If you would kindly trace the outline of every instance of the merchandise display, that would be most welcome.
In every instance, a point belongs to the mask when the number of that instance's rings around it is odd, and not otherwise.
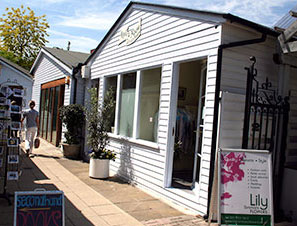
[[[0,85],[0,198],[5,198],[11,205],[10,197],[9,193],[6,191],[7,187],[7,183],[11,183],[8,181],[18,181],[20,174],[20,146],[19,148],[20,140],[19,135],[21,128],[21,123],[20,123],[22,107],[22,99],[23,91],[21,86],[13,84],[14,85],[4,83]]]

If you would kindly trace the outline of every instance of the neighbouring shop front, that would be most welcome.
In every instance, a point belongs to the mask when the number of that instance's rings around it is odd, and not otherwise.
[[[76,103],[79,104],[83,104],[84,100],[84,82],[81,78],[80,71],[80,64],[85,61],[89,54],[55,48],[43,47],[40,51],[31,69],[31,72],[34,76],[34,81],[33,85],[32,98],[36,103],[36,110],[39,110],[40,115],[40,136],[44,139],[56,146],[60,146],[60,142],[63,138],[63,132],[64,132],[61,121],[59,118],[59,108],[62,106]]]
[[[61,132],[62,128],[59,116],[59,109],[62,105],[63,107],[64,99],[65,83],[65,79],[61,79],[41,85],[40,108],[39,110],[40,114],[40,136],[56,146],[58,146],[60,142],[61,138]]]

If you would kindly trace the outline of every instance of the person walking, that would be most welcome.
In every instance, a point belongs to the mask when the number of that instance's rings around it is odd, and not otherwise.
[[[31,108],[24,111],[22,120],[21,121],[23,126],[23,122],[25,118],[26,120],[26,126],[25,130],[26,132],[25,145],[26,155],[31,157],[35,156],[32,153],[34,142],[34,140],[35,136],[39,137],[39,112],[34,109],[35,105],[35,101],[31,100],[29,103],[29,107]]]

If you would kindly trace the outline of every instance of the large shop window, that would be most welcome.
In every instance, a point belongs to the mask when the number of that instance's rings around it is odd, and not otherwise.
[[[132,137],[133,129],[134,109],[135,98],[136,82],[136,73],[130,73],[128,74],[124,74],[122,80],[123,78],[121,93],[121,100],[120,115],[119,134],[122,135],[129,137]]]
[[[111,77],[106,78],[105,86],[106,90],[107,91],[111,89],[112,89],[113,93],[113,99],[116,100],[117,90],[117,77],[115,76]],[[111,119],[109,123],[108,130],[108,132],[110,132],[114,133],[115,123],[115,111],[113,111]]]
[[[153,68],[155,69],[144,70],[137,73],[136,72],[105,78],[105,92],[111,87],[113,87],[116,101],[116,108],[118,112],[113,113],[115,116],[111,123],[110,130],[113,133],[113,128],[118,127],[115,131],[115,134],[153,142],[157,142],[158,119],[159,111],[160,88],[161,76],[161,68]],[[118,96],[116,92],[119,92]],[[136,104],[135,101],[139,101]]]
[[[157,134],[158,122],[159,106],[160,92],[161,72],[161,68],[155,68],[157,69],[146,70],[141,72],[142,79],[140,93],[141,93],[140,102],[140,109],[139,132],[139,138],[145,140],[151,141],[153,142],[157,142]]]

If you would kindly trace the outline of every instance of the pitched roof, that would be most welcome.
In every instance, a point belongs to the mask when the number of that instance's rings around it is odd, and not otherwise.
[[[297,18],[296,17],[292,17],[289,11],[288,13],[286,13],[279,21],[278,20],[274,26],[274,28],[278,29],[282,29],[284,30],[288,28],[293,22],[297,20]],[[293,11],[297,12],[297,5],[290,10]]]
[[[44,47],[43,48],[43,49],[56,58],[66,65],[66,66],[70,68],[70,69],[77,66],[80,63],[84,63],[89,56],[90,54],[79,52],[65,50],[56,48]]]
[[[87,59],[85,63],[86,64],[88,63],[101,47],[111,34],[116,27],[120,22],[121,20],[130,9],[131,7],[136,6],[140,6],[156,8],[162,9],[166,11],[167,10],[175,10],[184,13],[201,14],[206,14],[214,16],[221,17],[231,22],[235,22],[248,27],[252,28],[257,31],[269,35],[276,37],[280,34],[279,33],[271,28],[256,23],[228,13],[221,13],[209,11],[201,10],[197,10],[180,7],[164,5],[151,3],[137,2],[135,2],[131,1],[120,15],[119,17],[110,29],[96,48],[90,55]]]
[[[1,56],[0,57],[0,61],[2,61],[7,64],[9,65],[20,72],[23,73],[23,74],[31,79],[32,79],[32,75],[29,72],[29,71],[20,66],[13,62]]]

